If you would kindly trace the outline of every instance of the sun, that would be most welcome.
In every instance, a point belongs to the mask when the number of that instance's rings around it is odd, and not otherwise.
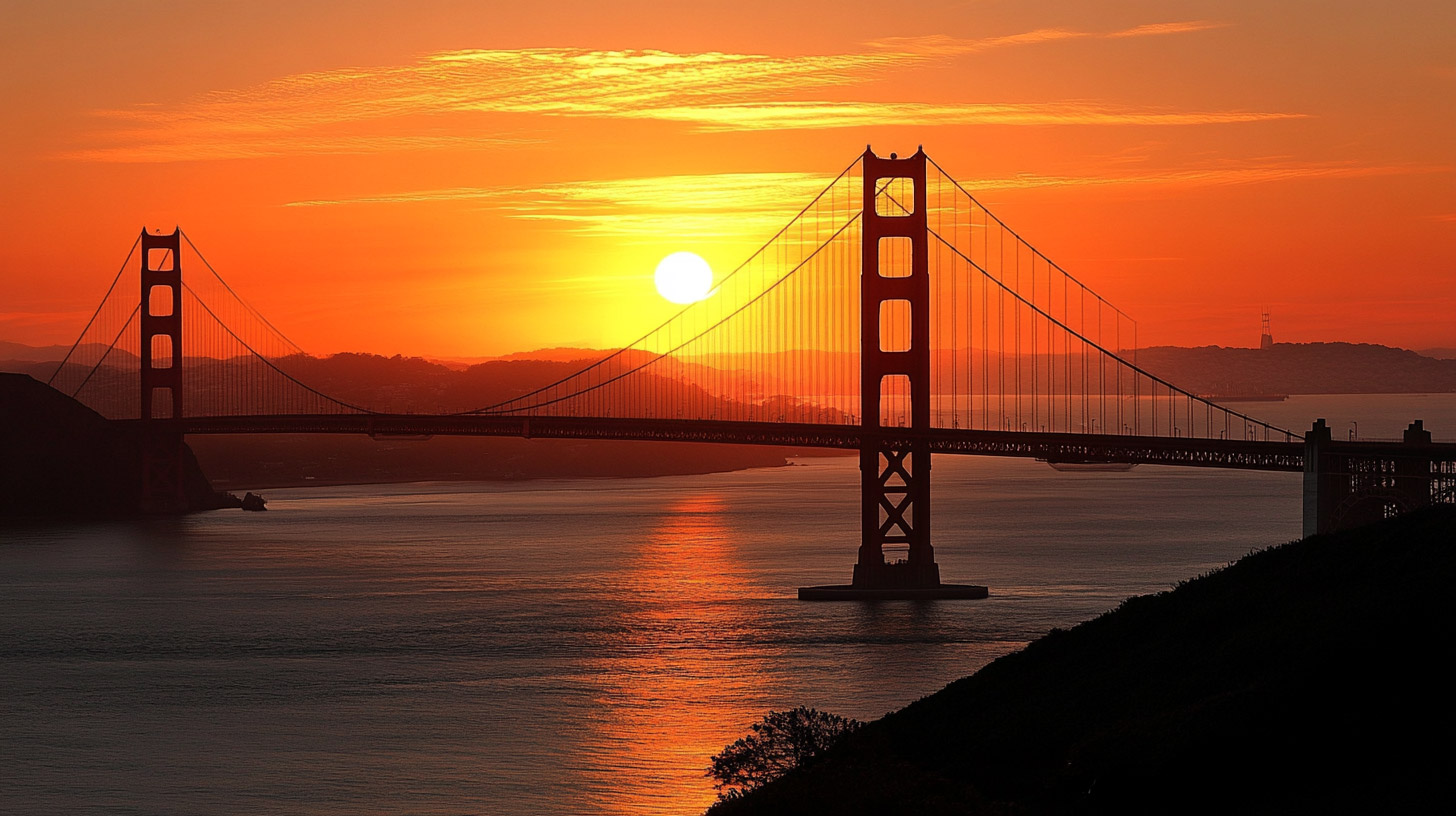
[[[673,303],[686,304],[701,300],[709,295],[712,287],[713,275],[710,265],[701,257],[691,252],[682,251],[670,254],[661,260],[655,270],[655,286],[660,295]]]

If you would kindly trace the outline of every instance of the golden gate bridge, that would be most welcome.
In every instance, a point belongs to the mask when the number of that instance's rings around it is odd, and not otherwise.
[[[1305,534],[1326,532],[1437,502],[1456,502],[1456,444],[1439,443],[1416,421],[1400,443],[1334,441],[1322,420],[1300,435],[1197,396],[1136,365],[1137,322],[1020,237],[923,152],[882,158],[867,148],[782,228],[719,282],[709,298],[690,304],[628,345],[545,385],[508,389],[487,405],[448,405],[433,413],[391,413],[342,397],[313,359],[236,293],[180,228],[167,235],[142,231],[93,316],[50,383],[143,436],[143,500],[150,511],[180,508],[182,439],[189,433],[344,433],[382,435],[469,435],[709,442],[851,449],[860,452],[862,537],[851,587],[801,589],[801,597],[976,597],[986,589],[941,584],[931,542],[930,464],[934,453],[1033,457],[1055,463],[1131,463],[1303,472]],[[184,265],[206,273],[182,278]]]

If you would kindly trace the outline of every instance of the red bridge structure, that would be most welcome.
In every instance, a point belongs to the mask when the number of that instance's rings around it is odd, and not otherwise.
[[[329,396],[330,384],[316,380],[316,363],[234,292],[180,229],[169,234],[141,233],[98,310],[50,382],[114,421],[133,425],[146,441],[142,476],[146,509],[165,513],[181,506],[183,439],[187,434],[336,433],[383,435],[463,435],[710,442],[852,449],[861,457],[862,534],[851,585],[801,589],[802,598],[985,597],[985,587],[942,584],[931,540],[931,464],[934,454],[1034,457],[1056,464],[1128,463],[1303,472],[1305,534],[1324,533],[1438,502],[1456,502],[1456,444],[1434,442],[1418,420],[1399,442],[1336,441],[1321,419],[1305,434],[1282,429],[1192,394],[1136,365],[1136,322],[1021,238],[924,153],[883,158],[866,149],[790,221],[700,300],[627,345],[555,381],[484,405],[452,406],[434,413],[392,413]],[[183,255],[203,273],[183,279]],[[126,283],[135,268],[140,296]]]

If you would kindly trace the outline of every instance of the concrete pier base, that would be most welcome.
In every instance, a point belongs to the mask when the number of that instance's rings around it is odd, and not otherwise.
[[[941,584],[933,587],[910,587],[868,588],[849,585],[828,585],[798,588],[799,600],[819,601],[877,600],[944,600],[955,599],[970,600],[987,598],[989,593],[988,587],[975,585]]]
[[[989,593],[987,586],[941,583],[938,565],[934,561],[922,562],[903,561],[888,563],[855,564],[852,584],[802,587],[797,591],[799,600],[924,600],[947,599],[985,599]]]

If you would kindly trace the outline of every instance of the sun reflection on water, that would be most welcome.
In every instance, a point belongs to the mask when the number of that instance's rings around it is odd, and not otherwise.
[[[582,755],[591,767],[581,769],[594,812],[616,814],[678,814],[702,812],[715,798],[711,782],[703,774],[710,756],[741,734],[736,731],[762,714],[747,705],[765,672],[761,651],[746,649],[752,607],[744,601],[767,592],[751,580],[724,520],[724,500],[712,493],[692,496],[675,503],[645,537],[635,560],[620,628],[625,642],[597,667],[600,716],[587,725]]]

